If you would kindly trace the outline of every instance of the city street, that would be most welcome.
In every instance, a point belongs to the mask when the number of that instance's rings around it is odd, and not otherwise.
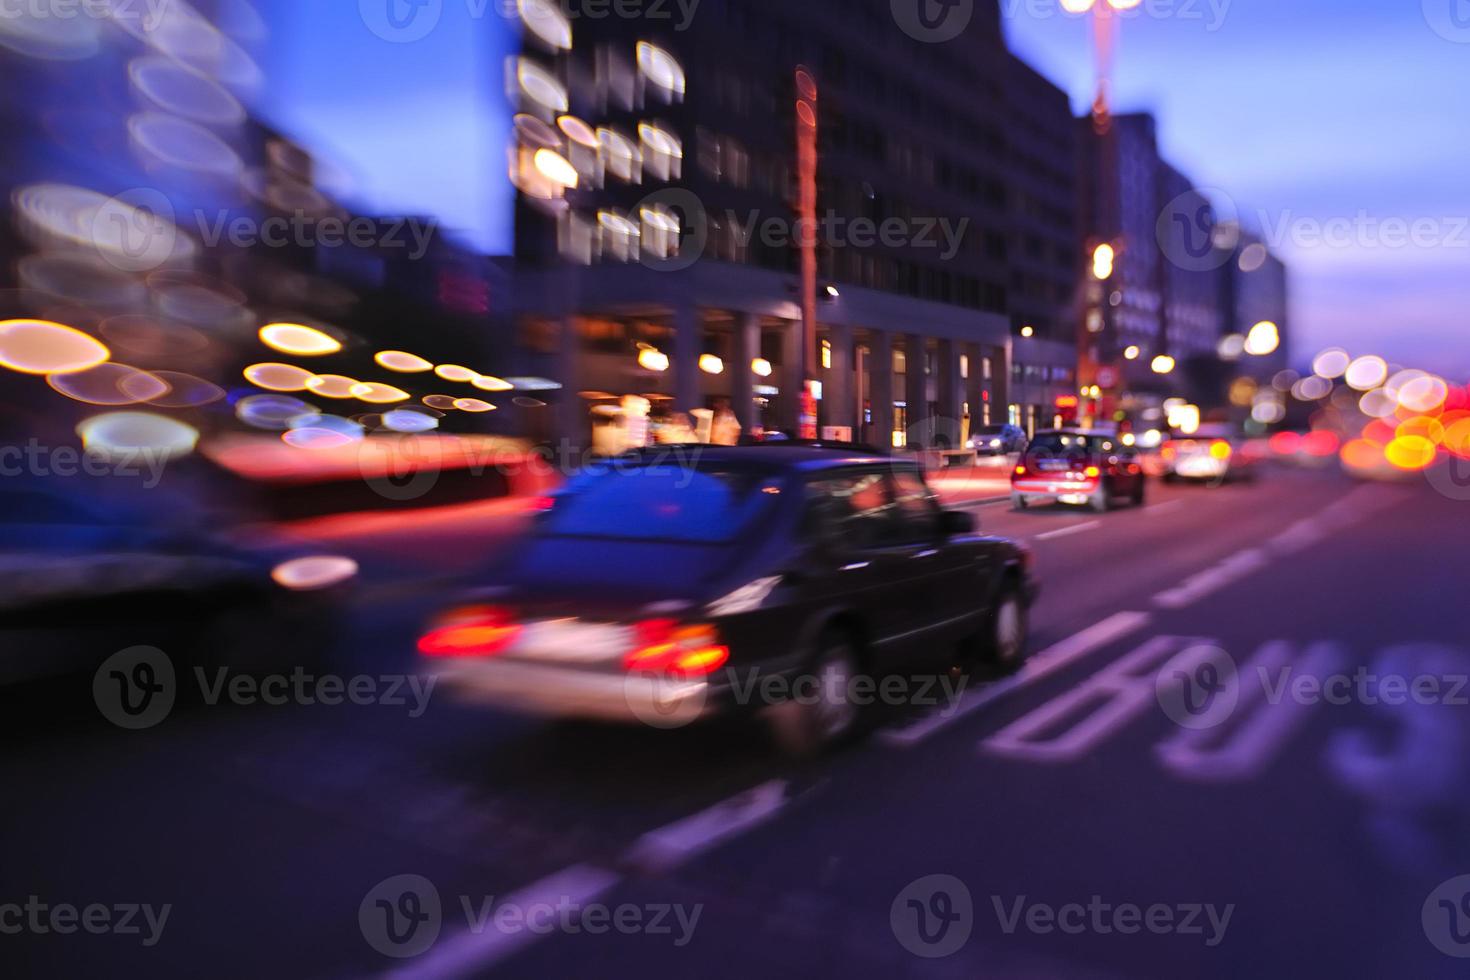
[[[57,903],[170,906],[163,940],[150,947],[144,914],[139,935],[25,935],[6,948],[16,975],[588,976],[608,967],[638,975],[1035,977],[1460,976],[1461,967],[1436,949],[1458,924],[1425,899],[1445,880],[1469,871],[1470,716],[1451,678],[1470,669],[1458,587],[1448,573],[1470,544],[1462,506],[1419,482],[1355,484],[1333,472],[1272,468],[1255,483],[1215,487],[1150,484],[1146,506],[1109,513],[971,504],[982,530],[1029,544],[1043,592],[1032,612],[1032,659],[1015,677],[978,679],[951,709],[884,717],[868,738],[826,759],[796,764],[775,753],[759,726],[731,723],[672,730],[522,720],[440,697],[369,705],[181,705],[155,728],[122,733],[95,713],[85,678],[5,708],[5,838],[4,894]],[[437,596],[410,588],[366,585],[331,669],[346,677],[411,671],[414,629]],[[397,875],[423,876],[439,904],[386,902],[438,936],[413,958],[383,956],[374,889]],[[1365,668],[1376,677],[1445,677],[1435,704],[1392,705],[1386,687],[1296,685]],[[569,914],[545,930],[475,919],[480,911],[540,906],[628,912],[621,928]],[[1192,684],[1231,703],[1197,712]],[[939,894],[919,879],[952,875]]]

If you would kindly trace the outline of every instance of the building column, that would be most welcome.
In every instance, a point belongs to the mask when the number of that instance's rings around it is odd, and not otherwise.
[[[825,372],[824,382],[823,417],[825,425],[854,427],[856,439],[856,413],[854,387],[853,333],[850,326],[843,324],[834,324],[829,327],[828,337],[831,347],[831,369]]]
[[[674,374],[674,411],[687,413],[694,409],[704,407],[701,386],[699,360],[704,350],[703,326],[699,309],[691,303],[682,303],[674,310],[674,352],[672,369]]]
[[[869,353],[866,359],[869,382],[867,387],[872,420],[867,438],[880,450],[892,449],[893,415],[893,356],[890,336],[883,331],[871,330],[870,334]]]
[[[740,312],[735,315],[732,364],[726,366],[731,381],[732,409],[744,433],[750,433],[757,421],[754,402],[752,362],[760,356],[760,318],[757,314]]]
[[[800,320],[782,321],[781,346],[781,363],[779,373],[780,398],[778,404],[778,424],[794,438],[798,435],[799,421],[803,380],[801,370],[802,325]]]
[[[942,339],[938,342],[936,362],[938,374],[936,385],[938,416],[935,421],[935,436],[936,442],[942,436],[950,449],[960,448],[962,401],[962,383],[959,359],[961,345],[952,340]]]
[[[967,343],[961,346],[969,361],[968,377],[963,379],[964,401],[968,403],[970,411],[970,430],[972,435],[980,426],[984,425],[984,394],[986,387],[984,376],[984,358],[988,349],[979,344]]]
[[[567,315],[560,318],[558,326],[558,345],[554,357],[556,380],[562,385],[554,394],[554,438],[567,448],[569,456],[581,450],[589,438],[590,422],[580,392],[582,387],[580,383],[581,341],[578,329],[578,318],[574,315]],[[521,409],[523,422],[526,409]]]
[[[928,407],[925,340],[922,336],[910,333],[904,336],[906,351],[906,374],[905,397],[907,408],[907,441],[909,448],[930,448],[932,444],[933,426]]]

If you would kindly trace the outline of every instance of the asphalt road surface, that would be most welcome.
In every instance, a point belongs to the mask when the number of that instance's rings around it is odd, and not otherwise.
[[[1099,515],[1083,510],[975,506],[983,531],[1020,538],[1032,546],[1044,591],[1033,613],[1033,659],[1017,676],[976,681],[952,705],[889,715],[869,738],[825,760],[793,764],[774,752],[761,728],[739,723],[670,731],[521,720],[388,686],[408,668],[413,627],[435,599],[431,590],[372,586],[332,661],[342,678],[370,677],[378,704],[181,704],[157,726],[124,732],[66,693],[6,697],[0,953],[8,976],[578,976],[1094,978],[1129,977],[1461,977],[1470,964],[1470,855],[1470,700],[1466,600],[1467,510],[1423,484],[1355,484],[1333,473],[1279,470],[1248,486],[1151,488],[1147,506]]]

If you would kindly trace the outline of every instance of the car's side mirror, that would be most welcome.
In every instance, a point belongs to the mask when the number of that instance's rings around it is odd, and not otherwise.
[[[974,515],[966,512],[949,510],[941,512],[940,519],[940,530],[947,537],[964,535],[972,533],[976,530],[977,522]]]

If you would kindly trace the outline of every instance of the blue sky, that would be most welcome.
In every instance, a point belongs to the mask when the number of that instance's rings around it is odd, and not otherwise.
[[[1163,152],[1198,184],[1223,190],[1246,222],[1267,234],[1292,269],[1294,356],[1299,362],[1329,343],[1381,354],[1403,363],[1470,376],[1470,117],[1470,3],[1465,0],[1149,0],[1123,24],[1114,80],[1114,102],[1119,111],[1146,110],[1157,115]],[[1079,113],[1090,102],[1094,73],[1089,22],[1061,11],[1057,0],[1000,0],[1012,49],[1069,92]],[[1410,234],[1399,248],[1394,220],[1420,224],[1417,247]]]
[[[269,78],[262,110],[266,117],[348,175],[344,197],[364,210],[390,214],[431,214],[467,244],[492,255],[511,251],[512,200],[506,174],[505,140],[512,126],[503,83],[503,58],[517,43],[513,22],[497,14],[497,4],[488,0],[445,0],[437,6],[433,29],[410,43],[393,43],[371,31],[356,0],[260,0],[261,11],[274,26],[272,38],[260,55]]]

